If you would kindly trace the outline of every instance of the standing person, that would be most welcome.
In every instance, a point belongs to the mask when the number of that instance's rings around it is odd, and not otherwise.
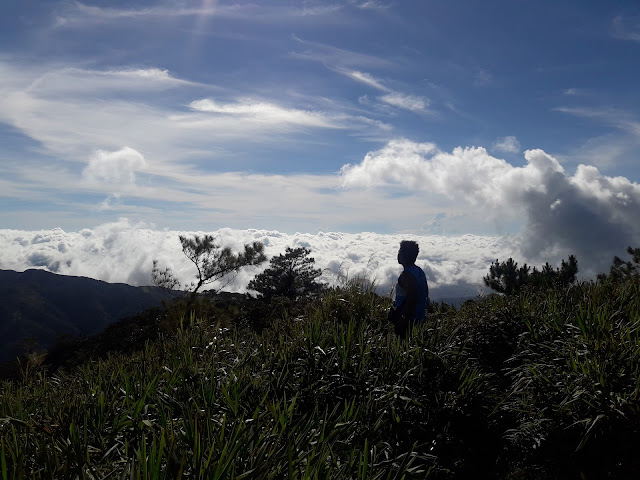
[[[414,241],[403,240],[400,244],[397,259],[404,269],[398,279],[395,291],[395,300],[392,308],[389,313],[389,320],[394,324],[396,333],[403,338],[414,324],[425,321],[428,302],[428,286],[424,271],[415,264],[419,250],[418,244]]]

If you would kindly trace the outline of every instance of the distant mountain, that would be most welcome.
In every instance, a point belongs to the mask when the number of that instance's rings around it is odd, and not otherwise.
[[[84,277],[65,276],[34,269],[23,272],[8,270],[0,270],[0,362],[10,360],[25,352],[25,344],[34,343],[48,350],[60,336],[85,336],[97,333],[118,320],[152,307],[161,305],[162,300],[169,300],[172,296],[162,289],[155,287],[135,287],[125,284],[113,284]]]

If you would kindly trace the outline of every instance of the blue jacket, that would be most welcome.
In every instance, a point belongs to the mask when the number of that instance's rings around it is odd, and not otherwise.
[[[426,317],[426,311],[428,299],[428,289],[426,277],[424,271],[419,267],[415,265],[410,265],[403,270],[410,273],[415,278],[418,292],[418,297],[415,311],[412,319],[418,321],[423,321]],[[407,299],[407,292],[397,283],[394,308],[400,309]]]

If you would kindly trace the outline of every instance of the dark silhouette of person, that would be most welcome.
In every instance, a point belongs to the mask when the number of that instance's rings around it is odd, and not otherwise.
[[[400,244],[397,259],[404,269],[398,279],[395,291],[395,301],[389,313],[389,319],[394,325],[396,333],[403,339],[415,324],[425,321],[429,299],[427,281],[424,271],[415,264],[419,251],[418,244],[413,241],[403,240]]]

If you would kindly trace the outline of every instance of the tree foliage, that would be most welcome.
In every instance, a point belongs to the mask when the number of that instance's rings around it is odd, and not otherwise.
[[[258,292],[260,296],[268,300],[276,296],[283,296],[294,300],[298,298],[315,294],[321,291],[324,285],[316,280],[323,271],[314,268],[315,258],[309,257],[310,249],[303,247],[293,249],[287,246],[285,254],[281,254],[271,259],[269,268],[255,277],[248,285],[249,289]]]
[[[254,265],[258,265],[266,260],[263,243],[256,242],[245,244],[243,252],[235,253],[228,247],[222,247],[212,235],[194,235],[193,238],[180,235],[179,238],[184,255],[195,265],[197,272],[194,280],[188,284],[181,284],[175,277],[171,269],[167,267],[162,271],[158,266],[158,261],[153,261],[152,279],[156,285],[168,289],[181,289],[191,292],[191,302],[195,299],[199,290],[206,285],[225,278],[228,285],[242,267]]]
[[[498,292],[508,295],[514,295],[519,293],[523,287],[528,286],[536,288],[548,288],[554,286],[566,286],[575,283],[578,270],[578,264],[575,256],[569,255],[567,261],[563,260],[559,268],[555,269],[547,262],[540,271],[534,266],[532,270],[526,263],[519,268],[517,263],[510,257],[506,262],[497,260],[491,264],[489,273],[483,278],[485,285]]]
[[[627,249],[627,253],[631,256],[631,260],[627,261],[622,260],[619,256],[615,256],[611,265],[609,275],[603,273],[598,275],[598,280],[604,280],[608,279],[615,282],[622,281],[632,278],[640,278],[640,248],[632,248],[630,245]]]

